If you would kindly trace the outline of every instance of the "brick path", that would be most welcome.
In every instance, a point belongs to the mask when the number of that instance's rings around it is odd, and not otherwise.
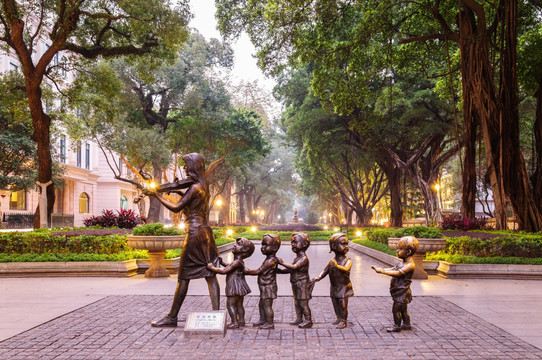
[[[339,330],[329,323],[335,319],[329,297],[316,297],[311,300],[311,307],[316,325],[311,329],[299,329],[288,324],[293,318],[292,300],[288,297],[280,297],[274,302],[276,330],[259,330],[248,326],[241,330],[229,330],[224,339],[184,339],[183,332],[186,311],[206,310],[210,308],[210,302],[206,296],[188,296],[183,307],[181,321],[177,329],[152,329],[148,323],[168,312],[172,296],[108,296],[94,303],[15,336],[0,343],[0,359],[143,359],[147,360],[162,359],[332,359],[341,358],[376,359],[542,359],[542,350],[532,346],[444,299],[431,296],[415,297],[409,308],[414,330],[391,334],[384,331],[392,322],[391,297],[355,297],[350,299],[350,328]],[[246,296],[245,303],[247,323],[258,319],[257,296]],[[223,297],[221,308],[225,308]]]

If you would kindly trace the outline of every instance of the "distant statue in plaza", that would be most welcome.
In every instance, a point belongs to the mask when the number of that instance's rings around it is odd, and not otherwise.
[[[312,297],[312,291],[314,284],[309,277],[309,259],[305,253],[310,244],[310,239],[307,233],[298,232],[291,235],[291,243],[292,251],[297,254],[292,264],[284,263],[283,259],[279,259],[280,265],[284,266],[290,274],[290,280],[292,287],[296,317],[294,321],[289,324],[293,325],[298,325],[299,328],[309,328],[313,326],[311,311],[309,305],[309,301]]]
[[[222,274],[226,274],[226,285],[227,309],[232,322],[228,326],[229,329],[236,329],[245,326],[245,321],[244,296],[252,292],[245,279],[245,267],[243,259],[247,258],[253,254],[255,248],[253,243],[249,240],[245,238],[237,238],[234,246],[232,252],[234,256],[234,261],[230,264],[223,264],[224,268],[215,267],[211,262],[207,266],[208,269],[216,273]]]
[[[275,234],[265,234],[262,239],[261,246],[261,251],[266,257],[258,269],[249,270],[249,269],[244,270],[246,275],[258,275],[257,279],[260,292],[259,309],[259,320],[252,325],[261,329],[274,329],[274,320],[273,301],[277,298],[278,290],[276,279],[277,269],[280,260],[275,256],[281,245],[281,241],[279,236]]]
[[[220,294],[220,289],[215,273],[207,268],[208,263],[218,265],[220,261],[219,254],[211,227],[208,225],[209,197],[209,188],[205,174],[205,164],[201,154],[191,153],[182,157],[185,163],[184,169],[190,181],[182,181],[185,185],[179,185],[179,188],[189,186],[184,192],[174,191],[182,195],[180,201],[173,203],[162,197],[157,190],[145,189],[144,194],[155,197],[167,208],[176,213],[183,211],[185,216],[186,235],[181,254],[178,278],[178,282],[170,312],[160,320],[150,323],[154,327],[177,327],[177,317],[187,293],[190,279],[204,278],[207,280],[213,310],[219,310]]]
[[[411,329],[410,317],[406,306],[412,301],[412,298],[410,286],[415,268],[413,257],[418,248],[418,239],[412,236],[405,236],[400,239],[397,246],[397,256],[404,261],[391,268],[383,268],[372,266],[376,272],[388,275],[393,277],[390,284],[390,292],[394,302],[392,310],[395,325],[387,329],[388,332],[398,332]]]
[[[330,282],[330,295],[336,316],[336,319],[333,323],[337,329],[347,328],[348,308],[348,298],[354,295],[351,281],[350,280],[350,270],[352,266],[352,260],[345,255],[349,251],[348,240],[345,234],[341,233],[334,233],[329,240],[330,251],[334,252],[335,257],[330,260],[320,275],[316,277],[313,281],[319,281],[329,274]]]
[[[299,221],[297,209],[294,209],[293,216],[293,222],[297,222]]]

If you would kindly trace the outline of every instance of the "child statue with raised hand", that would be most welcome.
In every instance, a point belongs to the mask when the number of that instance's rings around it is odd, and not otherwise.
[[[277,266],[280,260],[275,256],[280,247],[281,241],[278,235],[274,234],[265,234],[262,239],[261,246],[261,251],[266,257],[258,269],[249,270],[245,269],[245,275],[257,275],[258,286],[260,290],[259,311],[260,319],[256,322],[252,325],[261,329],[274,329],[274,319],[273,302],[277,297],[278,290],[276,280]]]
[[[336,316],[336,321],[332,324],[337,325],[337,329],[347,328],[348,306],[348,298],[354,295],[350,278],[350,270],[352,266],[352,260],[345,255],[349,250],[347,237],[342,233],[336,233],[331,236],[329,240],[330,252],[335,252],[335,257],[330,260],[320,275],[312,281],[319,281],[329,274],[330,282],[330,295]]]
[[[232,251],[234,256],[233,262],[223,268],[214,267],[212,263],[207,264],[207,268],[212,271],[221,274],[226,274],[226,285],[227,309],[232,322],[227,326],[230,330],[245,326],[245,312],[243,304],[244,300],[244,296],[251,292],[251,290],[246,281],[244,272],[245,270],[244,259],[252,255],[254,251],[254,244],[246,238],[237,238]]]
[[[305,252],[310,244],[310,239],[307,233],[298,232],[291,235],[291,243],[292,251],[297,254],[292,264],[288,264],[279,258],[279,263],[286,268],[290,275],[290,280],[292,287],[296,315],[296,319],[289,324],[293,325],[298,325],[299,328],[309,328],[313,326],[311,311],[309,305],[309,301],[312,296],[312,291],[314,284],[309,277],[309,260]]]
[[[404,261],[391,268],[383,268],[371,266],[376,272],[388,275],[393,277],[390,283],[390,292],[394,302],[392,310],[395,325],[387,329],[388,332],[398,332],[411,329],[410,318],[407,308],[407,306],[412,300],[410,285],[412,281],[412,277],[415,267],[414,261],[412,257],[418,249],[418,239],[412,236],[405,236],[398,241],[397,250],[397,256]]]

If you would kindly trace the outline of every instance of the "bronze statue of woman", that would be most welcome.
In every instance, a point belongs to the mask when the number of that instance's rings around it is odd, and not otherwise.
[[[181,254],[178,281],[172,305],[168,314],[160,320],[151,322],[152,327],[177,327],[177,317],[187,293],[189,283],[191,279],[203,278],[207,280],[213,310],[219,310],[220,294],[219,286],[215,273],[207,269],[207,264],[212,263],[217,266],[221,263],[211,227],[208,225],[209,195],[209,188],[206,180],[204,159],[197,153],[183,155],[185,173],[194,181],[185,192],[179,202],[173,203],[165,199],[153,190],[145,190],[146,194],[156,197],[165,207],[174,212],[184,211],[186,235]]]

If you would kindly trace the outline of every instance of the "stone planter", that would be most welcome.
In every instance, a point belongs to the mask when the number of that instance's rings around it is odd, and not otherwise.
[[[418,250],[413,256],[413,258],[415,265],[415,269],[412,279],[427,279],[428,275],[423,268],[423,260],[427,252],[431,252],[443,250],[446,246],[446,239],[442,238],[418,238],[419,245]],[[388,245],[393,249],[397,249],[399,238],[388,238]]]
[[[183,244],[185,235],[163,236],[140,236],[131,235],[127,236],[127,245],[136,249],[148,250],[149,256],[151,260],[150,266],[145,273],[145,277],[155,278],[158,277],[168,277],[169,273],[163,264],[166,250],[180,248]]]

